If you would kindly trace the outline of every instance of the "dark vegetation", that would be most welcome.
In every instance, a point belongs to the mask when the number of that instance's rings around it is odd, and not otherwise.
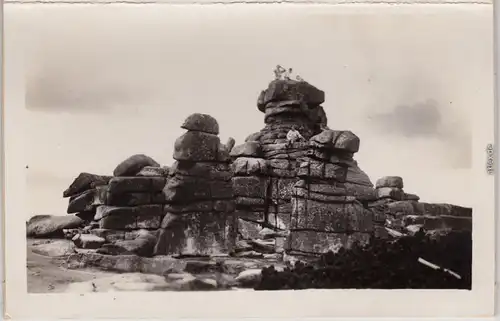
[[[367,247],[355,246],[349,250],[342,250],[335,254],[330,252],[323,255],[315,262],[309,264],[298,262],[294,268],[288,268],[281,272],[276,271],[273,266],[263,269],[261,281],[254,289],[259,290],[272,290],[318,288],[327,289],[343,288],[400,289],[471,289],[472,249],[472,236],[470,232],[454,232],[436,237],[420,232],[413,236],[407,236],[391,241],[378,239],[372,241]],[[437,270],[418,262],[419,257],[442,268]],[[460,279],[448,273],[442,269],[451,270],[460,276]]]

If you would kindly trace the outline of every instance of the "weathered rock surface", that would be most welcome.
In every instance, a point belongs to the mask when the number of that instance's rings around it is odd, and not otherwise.
[[[110,244],[105,244],[97,250],[97,253],[112,255],[126,255],[133,254],[145,257],[149,257],[153,255],[154,248],[156,244],[157,240],[156,235],[146,230],[139,230],[135,239],[127,240],[117,240]]]
[[[192,126],[182,126],[189,131],[176,140],[175,146],[174,157],[177,161],[170,169],[170,175],[163,191],[167,203],[164,208],[165,215],[162,222],[154,252],[157,255],[177,254],[188,255],[222,254],[231,251],[236,239],[236,220],[233,214],[235,207],[231,168],[229,164],[229,152],[226,146],[221,145],[217,135],[218,129],[212,133],[203,132],[198,127],[195,132]],[[200,117],[191,115],[184,124]],[[217,123],[212,117],[201,117],[205,120],[209,118],[212,125]]]
[[[319,105],[324,102],[325,98],[324,92],[320,90],[308,83],[303,81],[287,80],[276,80],[271,82],[266,90],[261,94],[259,106],[266,106],[269,102],[284,101],[298,101],[312,106]]]
[[[219,154],[220,140],[218,136],[214,134],[210,134],[196,131],[188,131],[176,140],[174,146],[174,153],[173,158],[179,161],[202,162],[211,162],[219,160]]]
[[[113,177],[109,182],[108,188],[108,192],[112,194],[137,193],[146,193],[161,192],[163,189],[168,179],[164,177]]]
[[[93,189],[99,186],[107,185],[109,181],[112,177],[108,176],[97,175],[84,172],[81,173],[63,193],[63,197],[69,197],[80,194],[88,190]]]
[[[191,213],[182,215],[178,215],[167,213],[162,223],[162,229],[159,235],[159,239],[155,249],[155,255],[168,254],[199,255],[210,255],[227,253],[233,249],[236,236],[234,217],[225,213],[208,212],[206,213]]]
[[[376,188],[382,188],[386,187],[389,188],[396,188],[403,189],[404,185],[403,184],[403,180],[401,177],[397,176],[386,176],[377,180],[376,184]]]
[[[76,195],[70,197],[68,206],[67,211],[68,214],[84,212],[93,212],[97,206],[106,204],[107,200],[106,198],[107,194],[107,185],[103,186],[97,186],[96,188],[88,190]]]
[[[323,130],[321,133],[311,138],[311,143],[319,148],[332,149],[354,153],[358,152],[360,144],[360,139],[355,134],[350,131],[327,130]]]
[[[86,249],[97,249],[107,241],[105,239],[95,235],[89,234],[76,234],[72,239],[73,243],[79,248]]]
[[[144,167],[149,166],[156,167],[160,167],[160,164],[158,163],[150,157],[142,154],[137,154],[128,158],[122,162],[114,169],[113,174],[115,176],[134,176],[141,171]]]
[[[75,253],[75,245],[71,241],[65,240],[48,240],[46,241],[40,241],[32,243],[31,250],[35,253],[41,255],[52,257],[56,257],[67,256]]]
[[[219,126],[217,120],[211,116],[206,114],[196,113],[187,117],[183,124],[180,127],[189,131],[197,131],[217,135],[219,134]]]
[[[253,141],[249,141],[244,143],[240,145],[234,146],[230,153],[231,158],[232,157],[253,157],[258,158],[262,156],[262,152],[261,145],[257,142]]]
[[[60,236],[64,238],[63,229],[70,229],[79,227],[83,227],[84,221],[80,218],[76,216],[72,215],[62,215],[58,216],[54,215],[38,215],[31,217],[27,224],[27,237],[47,237]]]
[[[169,169],[170,168],[166,167],[145,166],[138,172],[136,176],[151,177],[168,177],[169,175]]]

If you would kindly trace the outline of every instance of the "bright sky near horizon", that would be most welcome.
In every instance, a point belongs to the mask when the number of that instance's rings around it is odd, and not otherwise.
[[[8,7],[5,26],[21,34],[25,45],[26,105],[28,112],[28,166],[29,214],[64,214],[68,202],[62,198],[62,192],[81,171],[109,175],[118,163],[132,154],[145,153],[165,165],[172,164],[173,141],[184,132],[180,127],[183,120],[193,112],[209,113],[219,121],[222,142],[232,135],[239,144],[250,134],[264,128],[264,116],[256,108],[257,96],[272,78],[275,64],[293,67],[297,74],[326,92],[325,108],[331,129],[351,130],[361,138],[360,152],[354,157],[373,181],[386,174],[403,176],[406,192],[418,194],[426,202],[445,202],[470,206],[472,125],[473,109],[491,108],[492,65],[491,10],[468,10],[443,9],[410,15],[393,8],[365,13],[340,13],[332,9],[321,12],[291,9],[278,12],[271,9],[239,11],[223,8],[150,7],[24,5]]]

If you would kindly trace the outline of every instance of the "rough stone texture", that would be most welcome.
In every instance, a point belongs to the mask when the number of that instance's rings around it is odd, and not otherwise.
[[[328,232],[337,232],[341,233],[354,232],[371,232],[373,229],[373,216],[372,212],[366,209],[360,203],[340,203],[342,202],[333,203],[321,202],[310,199],[305,199],[297,198],[293,203],[291,231],[306,229]]]
[[[272,81],[259,99],[260,103],[259,106],[266,105],[270,102],[283,101],[297,101],[302,102],[308,105],[319,105],[323,103],[325,99],[325,95],[324,92],[304,81],[286,80],[275,80]]]
[[[323,130],[321,133],[311,138],[311,143],[320,148],[333,149],[355,153],[359,151],[360,139],[355,134],[350,131],[327,130]]]
[[[88,190],[96,188],[98,186],[107,185],[109,181],[112,177],[108,176],[97,175],[84,172],[81,173],[63,193],[63,197],[69,197],[80,194]]]
[[[423,207],[424,213],[430,215],[437,216],[446,215],[451,216],[468,217],[472,217],[472,209],[454,205],[448,204],[440,204],[424,203],[420,203]]]
[[[109,182],[108,189],[109,193],[115,194],[134,193],[142,193],[161,192],[163,189],[168,179],[164,177],[113,177]]]
[[[346,181],[348,183],[364,186],[373,188],[373,184],[367,174],[356,165],[353,164],[347,168]]]
[[[160,225],[160,230],[154,253],[159,254],[194,254],[227,253],[231,248],[231,244],[235,242],[237,220],[233,213],[235,209],[235,205],[229,149],[233,149],[234,140],[230,140],[227,145],[222,145],[217,135],[218,130],[208,134],[206,129],[202,129],[184,125],[183,128],[190,130],[175,141],[174,155],[175,163],[170,169],[168,181],[165,185],[163,191],[166,202],[163,211],[165,215]],[[201,119],[213,119],[207,115]],[[199,120],[199,116],[189,116]],[[241,153],[245,154],[244,147]]]
[[[158,163],[150,157],[142,154],[137,154],[128,158],[122,162],[114,169],[113,174],[115,176],[134,176],[138,173],[145,167],[147,166],[160,167],[160,164]]]
[[[381,178],[376,181],[376,188],[384,188],[382,187],[396,188],[403,189],[404,185],[403,184],[403,180],[401,177],[397,176],[386,176]]]
[[[97,249],[107,241],[103,238],[92,234],[76,234],[72,239],[73,243],[79,248],[88,249]]]
[[[60,239],[62,240],[47,240],[39,241],[32,242],[31,247],[31,252],[41,255],[51,257],[65,257],[72,254],[76,253],[75,245],[70,241]]]
[[[112,243],[118,240],[133,240],[137,238],[142,233],[142,230],[132,230],[130,231],[122,230],[104,229],[96,228],[90,230],[89,233],[100,237],[105,239],[107,243]],[[151,233],[156,236],[157,232],[155,231],[147,231]]]
[[[99,222],[99,228],[104,229],[141,229],[139,228],[155,229],[159,228],[163,215],[163,205],[143,205],[145,206],[125,207],[101,206],[97,208],[95,220]]]
[[[85,221],[74,215],[37,215],[32,217],[31,217],[26,226],[27,230],[27,236],[35,238],[38,237],[51,237],[59,235],[59,236],[63,237],[63,229],[70,229],[80,227],[82,227]]]
[[[370,234],[364,233],[354,233],[350,234],[338,233],[330,233],[314,231],[297,231],[289,236],[286,246],[287,251],[303,253],[320,254],[330,251],[337,252],[341,247],[350,248],[356,243],[363,245],[369,243],[370,239]]]
[[[224,163],[202,162],[195,163],[193,162],[182,162],[176,161],[171,167],[170,174],[171,172],[171,176],[177,176],[177,175],[182,177],[186,176],[191,177],[203,178],[211,180],[215,180],[230,181],[232,177],[231,168],[230,164]]]
[[[254,141],[250,141],[233,147],[230,153],[230,156],[235,158],[240,157],[252,157],[257,158],[261,157],[262,153],[262,151],[260,143]]]
[[[154,205],[148,204],[150,205],[146,205],[131,207],[109,206],[105,205],[99,206],[96,211],[95,220],[99,220],[105,217],[110,216],[132,216],[136,215],[145,216],[152,216],[161,215],[163,212],[163,205]]]
[[[462,230],[463,231],[472,231],[472,219],[467,217],[447,216],[449,215],[437,216],[429,216],[427,215],[423,216],[409,215],[403,218],[403,223],[405,226],[416,225],[420,225],[426,230],[440,230],[450,229],[456,231]]]
[[[243,176],[239,177],[233,177],[233,185],[234,195],[238,197],[238,196],[254,198],[258,198],[265,199],[267,196],[268,180],[270,179],[264,177],[248,176]]]
[[[374,188],[367,186],[349,183],[350,182],[346,182],[344,185],[347,194],[350,195],[354,196],[360,201],[365,202],[370,201],[374,201],[378,200],[378,197],[377,192]]]
[[[334,180],[338,182],[345,182],[347,175],[347,167],[335,164],[326,163],[317,161],[311,159],[305,162],[301,163],[299,168],[297,171],[297,176],[301,178],[308,178],[328,180]]]
[[[413,206],[414,201],[397,201],[389,203],[386,206],[388,214],[390,214],[396,216],[402,216],[413,215],[415,211],[414,210],[414,204]]]
[[[88,190],[76,195],[70,197],[68,206],[67,211],[68,214],[83,212],[93,212],[97,206],[107,204],[107,186],[97,186],[96,188]]]
[[[170,212],[178,214],[197,212],[213,212],[230,213],[234,211],[235,207],[235,201],[231,199],[225,200],[216,200],[198,201],[186,204],[165,204],[165,212]]]
[[[206,114],[196,113],[187,117],[183,124],[180,127],[189,131],[196,131],[210,134],[219,135],[219,126],[217,120],[211,116]]]
[[[204,162],[219,161],[219,154],[220,140],[217,135],[194,131],[189,131],[176,139],[174,146],[174,153],[173,158],[179,161]]]
[[[136,176],[147,177],[168,177],[169,175],[169,167],[161,167],[147,166],[145,167],[144,167],[138,172]]]
[[[268,174],[268,167],[266,162],[264,159],[256,158],[240,157],[235,160],[232,164],[232,170],[235,175],[242,176],[251,175],[255,175],[259,176]]]
[[[197,177],[183,176],[175,176],[168,181],[163,191],[167,202],[178,203],[188,203],[198,201],[210,200],[214,199],[218,200],[223,199],[232,199],[234,196],[231,181],[226,181],[208,180]]]
[[[166,198],[164,192],[158,192],[154,193],[133,193],[117,194],[107,193],[107,200],[105,205],[114,206],[135,206],[155,204],[166,204]]]
[[[191,255],[209,255],[227,253],[232,250],[236,238],[235,217],[224,213],[190,213],[190,215],[178,215],[167,213],[162,224],[162,230],[160,231],[158,243],[156,244],[155,251],[156,255],[178,254]]]
[[[98,249],[97,253],[112,255],[120,255],[135,254],[140,256],[149,257],[153,255],[154,248],[157,242],[157,238],[156,235],[145,230],[138,230],[136,239],[122,240],[117,240],[111,244],[105,244]]]
[[[395,187],[379,187],[376,189],[377,197],[378,199],[389,198],[395,200],[403,200],[404,198],[404,193],[402,189]]]

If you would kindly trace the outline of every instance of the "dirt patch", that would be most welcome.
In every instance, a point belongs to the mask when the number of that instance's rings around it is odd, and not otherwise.
[[[116,273],[100,271],[95,269],[91,269],[71,270],[64,267],[66,261],[65,257],[52,258],[34,253],[31,248],[33,244],[41,241],[35,241],[29,240],[27,250],[27,289],[29,293],[49,293],[64,292],[69,284],[77,282],[87,281],[116,274]]]

